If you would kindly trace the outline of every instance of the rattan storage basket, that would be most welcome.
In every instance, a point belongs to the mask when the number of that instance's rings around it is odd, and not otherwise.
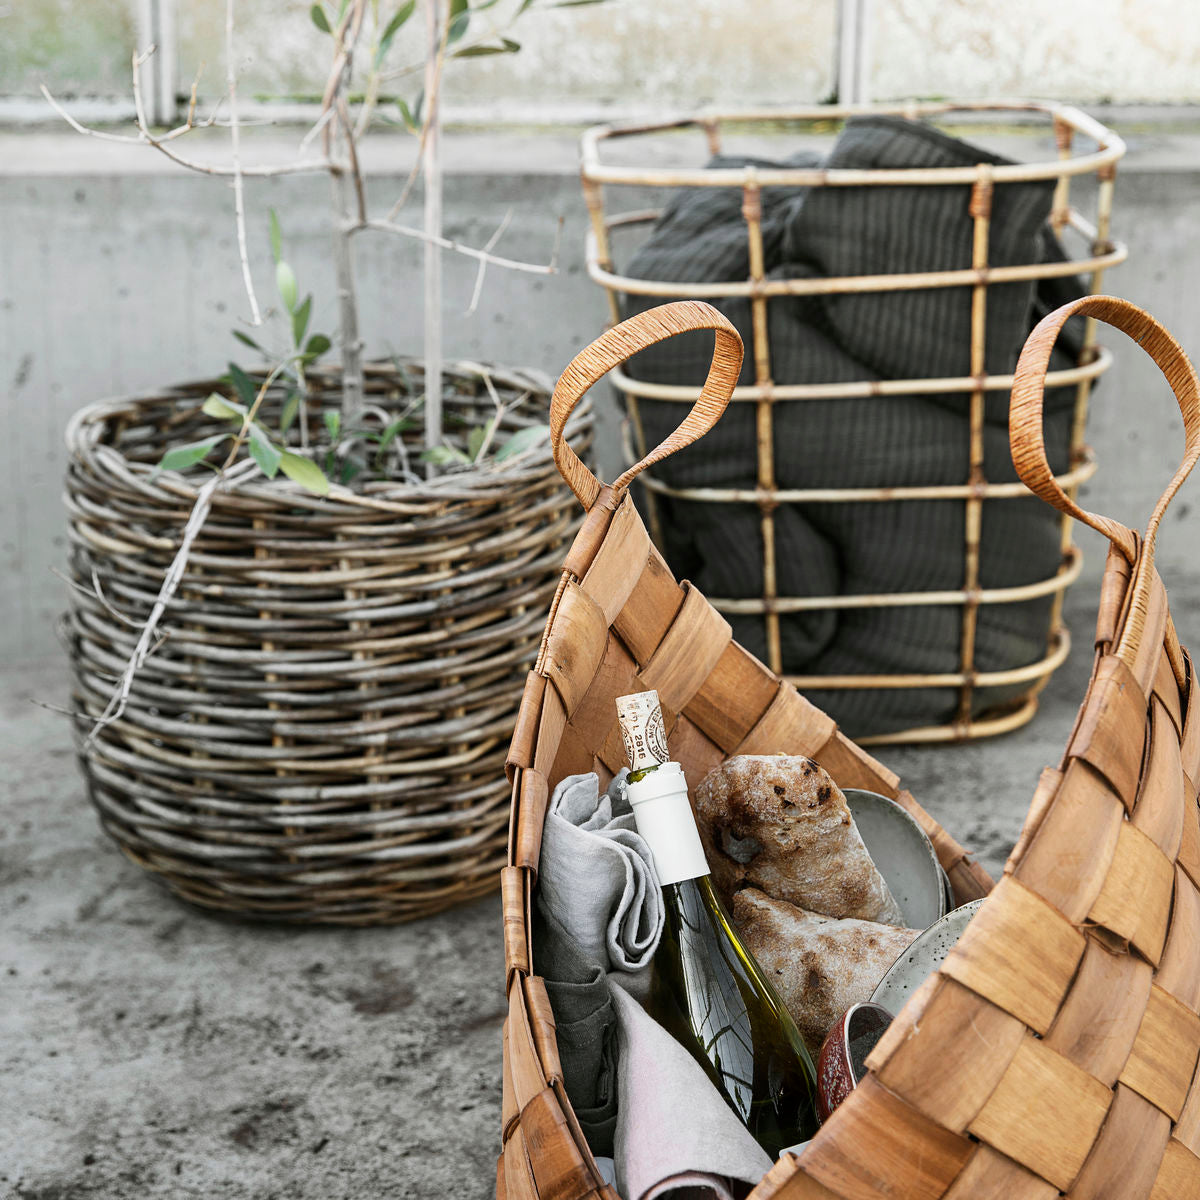
[[[509,856],[502,883],[509,1014],[504,1030],[503,1135],[496,1193],[507,1200],[579,1200],[615,1196],[601,1181],[563,1089],[552,1013],[532,955],[529,926],[548,794],[564,774],[594,769],[606,778],[624,763],[613,703],[616,694],[656,687],[669,715],[671,749],[693,782],[726,756],[741,752],[797,752],[818,759],[840,784],[882,791],[913,812],[929,833],[960,901],[988,897],[942,968],[908,1002],[871,1058],[869,1074],[818,1133],[801,1158],[785,1155],[754,1190],[752,1200],[1047,1200],[1062,1193],[1079,1200],[1183,1200],[1200,1195],[1200,1080],[1193,1079],[1200,1045],[1200,700],[1193,666],[1177,639],[1154,561],[1155,536],[1166,506],[1200,454],[1200,383],[1179,345],[1156,321],[1126,301],[1092,296],[1055,311],[1037,326],[1020,359],[1012,399],[1012,446],[1021,476],[1039,497],[1106,534],[1112,543],[1102,589],[1092,678],[1060,766],[1043,772],[1017,845],[996,885],[878,762],[840,734],[832,721],[731,640],[727,623],[696,589],[675,582],[655,550],[625,490],[639,470],[701,435],[719,416],[741,360],[736,333],[715,310],[691,301],[656,309],[608,332],[573,361],[560,380],[551,408],[556,458],[589,515],[567,558],[536,668],[529,678],[508,761],[514,786]],[[1186,428],[1186,457],[1142,535],[1078,508],[1055,481],[1044,458],[1041,425],[1044,378],[1053,342],[1072,313],[1084,313],[1129,333],[1160,365],[1178,397]],[[584,469],[560,434],[567,414],[592,383],[640,348],[685,329],[716,329],[718,346],[708,384],[678,432],[608,488]]]
[[[131,859],[188,902],[234,914],[274,920],[368,924],[423,916],[494,889],[504,859],[508,790],[500,775],[508,736],[578,515],[544,442],[522,454],[428,481],[394,479],[405,463],[397,440],[387,450],[397,461],[367,481],[317,497],[284,479],[249,478],[218,491],[162,624],[165,639],[137,673],[121,718],[98,729],[79,721],[80,762],[101,824]],[[73,589],[66,625],[78,712],[95,720],[104,712],[174,557],[199,486],[194,477],[153,470],[164,450],[213,433],[220,424],[200,413],[202,399],[228,385],[212,380],[83,408],[69,425],[67,486]],[[496,414],[492,388],[509,409],[495,437],[541,421],[548,388],[523,372],[458,363],[447,365],[445,410],[457,443]],[[422,365],[399,359],[366,367],[366,400],[380,430],[421,395]],[[309,423],[315,431],[340,399],[340,373],[331,367],[309,373]],[[414,416],[405,452],[415,467],[424,431]],[[285,392],[269,392],[263,414],[275,424]],[[593,419],[583,412],[575,433],[590,445]]]
[[[648,523],[655,545],[665,546],[657,509],[671,505],[671,525],[706,526],[691,552],[711,577],[710,602],[760,648],[765,664],[833,712],[858,713],[862,743],[956,740],[1005,733],[1033,717],[1038,693],[1070,650],[1061,597],[1082,566],[1066,517],[1059,544],[1037,508],[1031,514],[1040,534],[1012,556],[1004,549],[1010,523],[1026,521],[1028,494],[1011,473],[1004,446],[1002,401],[1026,326],[1001,351],[991,336],[1015,287],[1048,288],[1044,312],[1075,296],[1073,276],[1091,293],[1127,250],[1110,238],[1115,170],[1125,146],[1115,133],[1072,107],[1042,102],[948,102],[752,112],[717,112],[656,124],[596,127],[583,137],[581,178],[592,225],[587,248],[588,274],[607,291],[613,321],[663,299],[703,299],[736,313],[750,359],[732,398],[755,414],[725,431],[732,452],[713,468],[673,463],[668,473],[642,472]],[[701,132],[714,156],[731,136],[740,147],[768,154],[781,138],[828,137],[852,117],[940,119],[987,136],[1050,132],[1058,152],[1035,161],[880,169],[721,164],[717,170],[686,166],[676,133]],[[826,379],[789,375],[817,356],[782,344],[786,306],[803,304],[836,366],[847,324],[882,325],[884,305],[900,294],[913,306],[938,305],[939,318],[911,318],[943,347],[940,354],[886,352]],[[1062,355],[1047,379],[1056,392],[1054,462],[1068,495],[1096,469],[1084,437],[1090,387],[1111,363],[1088,322],[1078,338],[1074,366]],[[661,214],[670,212],[694,264],[708,230],[697,214],[733,210],[729,195],[741,197],[741,248],[722,242],[710,252],[726,271],[710,281],[655,252],[660,278],[640,278],[631,267],[632,247]],[[613,371],[631,421],[627,463],[647,454],[646,426],[673,428],[670,408],[690,402],[690,355],[688,367]],[[995,242],[1016,188],[1044,188],[1053,233],[1069,237],[1062,262],[1035,237],[1005,255]],[[839,420],[881,430],[848,484],[844,465],[808,454],[800,433]],[[823,214],[798,259],[830,253],[830,267],[794,260],[772,269],[781,226],[784,189],[810,189],[800,217],[820,194]],[[884,551],[865,552],[855,538],[886,545],[888,525],[924,532],[904,572],[883,565]],[[875,260],[859,244],[885,246],[914,264],[852,274]],[[921,205],[930,230],[928,256],[911,248],[921,237],[903,225]],[[910,417],[886,416],[917,443],[892,450],[881,419],[899,407]],[[947,441],[947,463],[929,453],[930,428]],[[796,548],[815,545],[831,557],[820,570]],[[736,571],[725,565],[734,545],[746,547]],[[888,345],[913,341],[903,322]],[[846,217],[851,200],[874,216]],[[928,152],[954,157],[947,138]],[[693,206],[685,227],[679,196]],[[851,219],[858,241],[838,229]],[[927,270],[926,257],[952,269]],[[822,250],[842,237],[845,251]]]

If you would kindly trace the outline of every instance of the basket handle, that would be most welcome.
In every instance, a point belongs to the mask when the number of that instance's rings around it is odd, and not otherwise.
[[[555,388],[550,409],[551,443],[556,466],[586,511],[592,508],[603,485],[584,464],[563,437],[564,425],[581,399],[608,371],[650,346],[687,331],[712,330],[717,334],[709,375],[694,405],[677,429],[639,462],[627,469],[612,486],[614,494],[623,491],[644,469],[696,441],[711,429],[726,407],[738,379],[743,356],[743,341],[734,326],[715,307],[700,301],[678,301],[653,308],[613,326],[574,357],[562,373]]]
[[[1123,299],[1103,295],[1086,296],[1060,307],[1042,319],[1027,339],[1016,368],[1010,406],[1010,442],[1014,464],[1021,479],[1039,498],[1104,534],[1131,564],[1138,560],[1139,538],[1131,529],[1112,519],[1084,510],[1064,492],[1055,479],[1046,456],[1043,429],[1043,391],[1052,349],[1065,323],[1075,314],[1096,318],[1124,332],[1151,356],[1172,388],[1185,424],[1185,448],[1183,461],[1160,498],[1147,525],[1142,544],[1142,557],[1147,568],[1143,576],[1149,580],[1157,531],[1168,505],[1200,457],[1200,380],[1186,353],[1164,326],[1139,307]]]

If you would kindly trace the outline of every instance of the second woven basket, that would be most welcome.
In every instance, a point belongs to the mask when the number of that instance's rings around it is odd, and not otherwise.
[[[617,694],[656,687],[662,700],[672,751],[692,781],[732,753],[782,752],[812,756],[843,786],[871,787],[912,811],[929,833],[959,901],[988,897],[941,969],[910,999],[868,1061],[870,1071],[799,1158],[786,1153],[752,1192],[752,1200],[1045,1200],[1063,1194],[1078,1200],[1192,1200],[1200,1195],[1200,1084],[1194,1077],[1200,1046],[1200,700],[1193,666],[1176,635],[1154,559],[1155,536],[1167,505],[1200,455],[1200,382],[1182,350],[1163,327],[1131,303],[1089,296],[1049,314],[1032,333],[1018,365],[1011,406],[1013,462],[1033,493],[1109,537],[1092,677],[1062,761],[1041,775],[1021,836],[996,885],[900,786],[897,777],[842,735],[828,718],[731,640],[729,625],[695,588],[677,584],[653,547],[625,489],[642,469],[702,435],[719,417],[741,364],[741,343],[728,321],[704,303],[684,302],[653,310],[612,329],[573,360],[558,383],[551,414],[556,463],[589,514],[567,557],[535,670],[529,676],[509,757],[513,799],[508,866],[502,876],[509,1015],[504,1028],[503,1126],[496,1195],[507,1200],[616,1200],[603,1182],[565,1094],[544,982],[535,972],[530,934],[542,826],[551,789],[568,773],[595,770],[606,780],[625,762],[613,705]],[[1175,391],[1186,427],[1186,456],[1142,534],[1081,509],[1056,483],[1045,459],[1041,428],[1044,376],[1057,333],[1075,313],[1097,318],[1127,333],[1155,359]],[[566,417],[588,388],[610,369],[652,343],[693,328],[716,331],[714,364],[700,398],[678,431],[610,486],[600,484],[562,438]]]

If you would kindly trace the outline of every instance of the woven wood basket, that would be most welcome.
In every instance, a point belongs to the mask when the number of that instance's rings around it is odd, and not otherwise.
[[[949,713],[949,719],[863,736],[861,743],[962,740],[1004,733],[1027,722],[1036,710],[1038,693],[1070,651],[1069,633],[1062,621],[1062,597],[1083,565],[1066,517],[1062,521],[1060,562],[1042,578],[986,579],[981,573],[981,541],[986,548],[990,520],[1001,521],[997,505],[1028,500],[1019,482],[985,473],[985,408],[1012,387],[1012,377],[986,368],[989,300],[998,286],[1079,276],[1089,292],[1099,292],[1104,273],[1127,258],[1126,246],[1110,238],[1116,164],[1126,149],[1117,134],[1076,109],[1046,101],[915,103],[780,111],[712,112],[668,122],[591,128],[582,141],[583,191],[592,222],[586,251],[589,274],[607,293],[614,322],[621,319],[622,296],[642,305],[650,298],[744,301],[750,309],[752,381],[737,386],[732,400],[755,408],[757,468],[740,486],[679,486],[649,471],[642,473],[650,532],[660,546],[658,502],[750,507],[758,511],[760,595],[710,596],[712,605],[725,615],[762,620],[766,664],[808,694],[819,691],[831,705],[850,690],[900,689],[920,695],[925,707]],[[973,233],[972,259],[951,270],[778,279],[764,258],[763,191],[783,187],[852,191],[958,189]],[[768,308],[789,298],[820,303],[901,292],[918,295],[959,288],[970,311],[969,345],[960,356],[970,369],[955,377],[893,378],[821,383],[778,380]],[[1058,156],[1014,164],[891,169],[725,167],[715,170],[663,166],[676,153],[662,135],[701,132],[710,153],[719,155],[726,135],[831,133],[849,118],[870,115],[941,119],[1008,133],[1041,125],[1051,134]],[[961,583],[949,588],[940,577],[912,590],[878,589],[833,595],[790,595],[781,581],[781,506],[801,514],[812,506],[886,507],[878,522],[903,519],[898,510],[929,512],[930,502],[964,506]],[[903,487],[877,474],[868,481],[889,486],[787,487],[778,482],[780,455],[798,456],[782,424],[798,406],[931,396],[961,399],[966,421],[961,479],[907,479]],[[750,270],[743,280],[699,283],[635,277],[618,266],[632,237],[652,224],[678,188],[715,201],[719,193],[740,192]],[[887,664],[858,644],[853,655],[865,661],[859,673],[787,673],[779,621],[837,611],[858,630],[871,612],[887,614],[917,605],[958,611],[958,644],[937,652],[943,668],[933,671],[909,649],[895,651]],[[1066,261],[988,262],[993,199],[1008,186],[1055,181],[1050,224],[1056,234],[1075,239]],[[1075,391],[1068,459],[1058,481],[1071,497],[1096,468],[1084,435],[1090,388],[1112,362],[1087,323],[1074,366],[1055,365],[1047,385]],[[647,404],[689,404],[694,389],[617,370],[612,374],[631,419],[627,463],[647,454],[642,414]],[[1020,652],[981,651],[980,629],[1008,629],[1023,605],[1046,612],[1044,652],[1029,662]],[[1038,611],[1031,632],[1036,645]]]
[[[372,479],[318,498],[284,479],[250,478],[218,492],[161,628],[166,638],[137,673],[125,714],[89,738],[90,722],[78,722],[81,764],[102,825],[129,857],[185,900],[226,913],[280,920],[367,924],[416,918],[494,889],[504,854],[508,790],[501,776],[506,744],[567,546],[580,521],[545,443],[505,460],[430,480],[393,478],[420,453],[423,431],[416,417]],[[164,450],[212,434],[219,426],[200,412],[202,398],[228,386],[214,380],[86,407],[74,416],[67,433],[72,597],[67,623],[77,711],[95,719],[104,711],[172,561],[199,485],[195,476],[153,471]],[[445,410],[456,444],[496,414],[491,387],[510,409],[495,437],[541,422],[548,389],[520,372],[452,363],[446,370]],[[423,384],[420,363],[368,365],[365,396],[377,430],[411,407]],[[339,403],[340,373],[319,369],[309,377],[309,426],[323,433],[322,414]],[[283,390],[268,395],[263,415],[275,425]],[[585,410],[575,432],[589,445],[593,420]]]
[[[739,340],[718,312],[693,301],[657,309],[611,330],[571,362],[554,393],[552,413],[556,460],[589,515],[568,556],[536,668],[529,678],[509,758],[513,795],[509,858],[502,885],[509,1013],[504,1032],[503,1136],[496,1193],[507,1200],[614,1198],[599,1177],[562,1087],[552,1013],[532,955],[529,929],[546,797],[564,774],[595,769],[605,779],[624,764],[613,701],[624,691],[657,687],[669,720],[671,750],[694,783],[728,754],[785,752],[815,757],[840,784],[882,791],[915,815],[929,834],[960,902],[988,897],[941,969],[910,999],[870,1059],[867,1077],[820,1130],[801,1159],[786,1154],[753,1191],[753,1200],[1047,1200],[1062,1193],[1078,1200],[1191,1200],[1200,1195],[1200,1079],[1194,1078],[1200,1043],[1200,701],[1194,667],[1177,640],[1153,557],[1156,532],[1168,503],[1200,455],[1200,383],[1178,343],[1150,316],[1123,300],[1090,296],[1053,312],[1031,334],[1019,363],[1012,398],[1011,441],[1020,475],[1038,496],[1108,536],[1112,544],[1102,587],[1093,674],[1061,764],[1043,772],[1017,845],[996,885],[907,793],[894,775],[838,732],[832,721],[732,641],[726,621],[694,588],[676,583],[653,548],[625,490],[639,471],[701,435],[718,418],[740,364]],[[1163,369],[1178,399],[1186,427],[1186,457],[1142,535],[1079,508],[1054,479],[1044,458],[1041,423],[1044,379],[1052,346],[1066,319],[1077,312],[1108,323],[1135,339]],[[567,414],[590,385],[636,350],[679,331],[716,329],[716,353],[708,384],[678,432],[610,486],[601,486],[560,436]]]

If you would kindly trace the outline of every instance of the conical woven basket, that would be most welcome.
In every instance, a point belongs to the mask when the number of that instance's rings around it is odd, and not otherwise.
[[[1166,507],[1200,454],[1200,384],[1182,349],[1160,324],[1127,301],[1093,295],[1056,310],[1033,330],[1017,367],[1011,407],[1011,447],[1021,478],[1041,498],[1105,534],[1112,543],[1103,580],[1092,677],[1060,766],[1043,772],[1018,843],[996,885],[907,793],[893,774],[839,733],[833,722],[732,641],[728,625],[697,590],[674,580],[653,547],[625,489],[640,470],[701,436],[720,415],[738,372],[742,348],[731,326],[704,303],[684,302],[653,310],[609,331],[572,361],[556,387],[551,416],[556,463],[589,515],[568,555],[536,667],[529,677],[509,758],[514,792],[508,866],[502,878],[509,1015],[504,1029],[503,1128],[496,1194],[509,1200],[611,1200],[563,1090],[551,1008],[531,955],[530,918],[547,797],[563,775],[595,769],[605,780],[624,763],[613,698],[644,686],[660,692],[673,754],[694,783],[727,755],[778,751],[815,757],[839,783],[883,792],[914,814],[929,834],[960,901],[988,897],[941,969],[910,999],[868,1061],[869,1072],[799,1158],[785,1154],[753,1191],[751,1200],[1044,1200],[1051,1197],[1177,1200],[1200,1198],[1200,1082],[1193,1079],[1200,1047],[1200,706],[1192,663],[1178,642],[1154,559],[1155,536]],[[1043,384],[1051,349],[1065,321],[1078,312],[1111,324],[1138,342],[1163,370],[1179,401],[1186,429],[1186,456],[1142,535],[1081,509],[1056,483],[1045,459],[1041,429]],[[716,331],[713,367],[696,405],[675,434],[610,486],[601,486],[561,438],[566,418],[590,385],[641,348],[690,328]]]

